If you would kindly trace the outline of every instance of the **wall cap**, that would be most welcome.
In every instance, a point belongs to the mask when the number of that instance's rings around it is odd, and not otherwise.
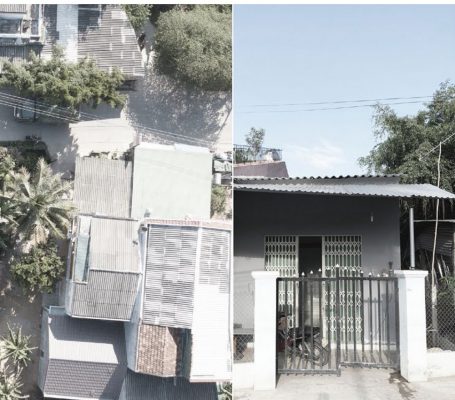
[[[394,270],[394,275],[398,277],[400,279],[419,278],[424,278],[428,275],[428,271],[422,270]]]
[[[259,279],[263,279],[276,280],[279,276],[279,272],[277,271],[254,271],[251,273],[252,277],[256,280]]]

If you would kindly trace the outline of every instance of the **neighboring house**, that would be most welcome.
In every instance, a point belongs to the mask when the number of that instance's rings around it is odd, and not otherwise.
[[[198,398],[216,399],[215,382],[231,379],[230,281],[230,258],[231,228],[225,223],[209,221],[212,160],[208,150],[189,146],[140,144],[130,150],[131,161],[96,158],[77,158],[73,199],[79,214],[73,220],[66,281],[66,289],[58,308],[51,307],[49,313],[64,311],[66,323],[73,324],[81,320],[78,335],[91,346],[106,340],[103,333],[107,326],[121,326],[122,358],[121,364],[130,367],[121,370],[105,368],[99,370],[97,379],[109,383],[116,400],[122,387],[122,398],[142,399],[147,388],[156,387],[154,391],[169,390],[168,399],[181,399],[183,392],[194,391]],[[49,366],[53,356],[46,347],[46,336],[52,326],[43,321],[40,367],[40,386],[45,393],[53,378]],[[62,390],[56,397],[77,399],[94,398],[110,398],[93,389],[93,395],[71,394],[69,376],[63,375],[61,384]],[[80,362],[73,341],[63,342],[60,336],[56,336],[52,346],[69,347],[67,361]],[[94,330],[101,326],[99,335],[83,332],[84,328]],[[170,386],[175,378],[176,386]]]
[[[235,334],[252,336],[254,331],[253,280],[251,273],[255,271],[277,271],[281,277],[322,276],[334,277],[338,265],[344,274],[359,276],[361,272],[367,277],[370,272],[373,277],[388,276],[390,268],[400,269],[400,199],[418,198],[435,198],[454,199],[455,195],[428,184],[400,184],[398,175],[381,176],[364,175],[315,178],[260,178],[236,177],[234,181],[235,236],[234,249],[234,314]],[[306,292],[307,302],[299,307],[299,298],[280,285],[278,305],[280,310],[290,310],[291,320],[296,310],[305,309],[304,323],[322,327],[326,329],[332,320],[325,320],[328,311],[324,311],[328,301],[323,289]],[[346,316],[346,320],[342,319],[342,326],[354,341],[364,336],[362,325],[364,309],[357,299],[364,298],[359,288],[341,288],[341,313]],[[369,327],[371,334],[370,341],[376,343],[387,337],[388,345],[394,345],[395,328],[393,290],[389,288],[381,288],[381,293],[389,293],[380,311],[381,319]],[[365,300],[378,307],[380,295],[378,287],[369,292],[367,286]],[[247,350],[238,347],[238,359]],[[294,321],[299,324],[300,314],[296,314]],[[331,288],[326,295],[335,293]],[[295,301],[294,307],[289,301]]]
[[[43,19],[43,5],[33,4],[0,4],[0,68],[5,61],[9,61],[20,64],[26,61],[32,52],[39,54],[43,46],[45,38]]]
[[[282,159],[282,150],[273,148],[266,148],[262,147],[257,153],[250,146],[240,145],[234,145],[234,176],[267,177],[285,178],[289,176],[287,169],[286,164]]]
[[[144,76],[144,68],[135,33],[121,5],[81,4],[55,4],[51,5],[44,5],[44,17],[46,29],[46,41],[42,53],[42,57],[50,57],[53,44],[61,45],[64,49],[68,61],[77,62],[87,57],[93,59],[98,67],[110,73],[114,68],[118,68],[125,76],[127,81],[132,83],[139,77]]]
[[[61,4],[18,4],[16,5],[0,5],[0,63],[7,61],[12,61],[16,63],[23,63],[27,61],[31,52],[43,58],[50,58],[53,45],[60,45],[64,49],[67,60],[73,62],[77,62],[85,58],[92,58],[100,69],[110,72],[117,67],[125,76],[125,89],[132,89],[137,78],[144,76],[144,68],[135,33],[121,5]]]

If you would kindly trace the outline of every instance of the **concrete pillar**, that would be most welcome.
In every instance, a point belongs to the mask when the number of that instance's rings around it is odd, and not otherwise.
[[[427,381],[427,357],[426,334],[425,293],[425,278],[429,272],[418,270],[407,270],[405,271],[395,271],[395,275],[398,277],[399,297],[400,361],[400,374],[409,382]]]
[[[278,272],[264,271],[256,271],[251,273],[255,281],[254,300],[254,390],[274,390],[276,385],[276,345],[277,313],[276,296]]]

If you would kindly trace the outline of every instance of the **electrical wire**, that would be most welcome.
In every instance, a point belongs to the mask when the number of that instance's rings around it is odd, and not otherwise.
[[[35,108],[35,101],[27,98],[5,93],[0,91],[0,100],[2,100],[2,105],[13,107],[19,107],[32,112],[38,111],[38,113],[64,121],[72,123],[77,122],[71,112],[66,108],[51,105],[36,100],[37,111]],[[203,144],[209,146],[213,144],[210,141],[198,138],[195,138],[184,135],[158,129],[147,127],[139,124],[129,123],[129,125],[135,128],[143,130],[154,135],[164,137],[172,141],[178,139],[193,143]],[[115,125],[110,121],[102,120],[100,116],[83,112],[79,112],[82,121],[97,121],[108,126],[124,126],[122,125]],[[23,103],[25,101],[31,103],[34,105],[27,105]],[[49,108],[51,108],[56,111],[49,111]],[[168,136],[172,137],[171,140]]]
[[[394,101],[399,100],[405,100],[426,99],[434,97],[432,96],[411,96],[409,97],[390,97],[386,98],[366,99],[344,100],[329,101],[313,102],[291,103],[283,103],[261,104],[254,104],[246,105],[243,107],[276,107],[295,106],[314,105],[337,104],[355,103],[370,102]]]

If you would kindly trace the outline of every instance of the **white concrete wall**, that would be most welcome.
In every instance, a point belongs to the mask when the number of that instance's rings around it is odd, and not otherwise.
[[[427,377],[431,379],[432,378],[455,376],[455,351],[427,351]]]
[[[408,271],[395,271],[398,278],[399,294],[399,317],[400,339],[400,374],[409,382],[418,382],[427,380],[427,359],[426,336],[425,294],[425,278],[428,273],[427,271],[410,270]]]
[[[233,376],[232,380],[233,386],[235,390],[242,389],[250,389],[254,387],[254,362],[250,362],[246,363],[233,363]]]

